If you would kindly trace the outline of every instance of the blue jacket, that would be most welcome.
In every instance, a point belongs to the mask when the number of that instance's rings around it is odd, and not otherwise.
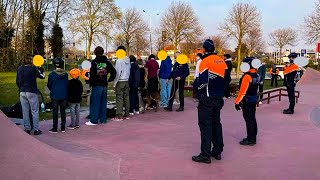
[[[169,79],[170,77],[172,66],[172,61],[169,55],[166,59],[161,62],[159,74],[159,78],[162,79]]]
[[[53,100],[67,100],[68,96],[68,74],[63,70],[56,70],[54,71],[53,71],[49,74],[47,86],[50,91],[50,98]]]
[[[171,78],[176,79],[178,77],[182,78],[180,79],[185,79],[188,75],[189,77],[189,67],[187,63],[182,65],[177,62],[176,62],[173,67],[173,69],[170,76],[170,80]]]
[[[23,65],[18,68],[17,73],[16,79],[16,83],[19,89],[19,92],[23,92],[38,93],[36,78],[44,79],[45,77],[43,70],[44,69],[39,68],[39,69],[34,66],[30,65]]]

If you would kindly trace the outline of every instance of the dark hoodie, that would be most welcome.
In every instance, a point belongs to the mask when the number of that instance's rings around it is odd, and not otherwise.
[[[139,65],[135,62],[131,62],[130,74],[129,79],[129,87],[132,88],[138,88],[140,84],[140,70]]]
[[[108,82],[110,82],[114,80],[116,76],[116,71],[112,64],[109,61],[105,56],[98,56],[92,61],[91,65],[90,74],[90,86],[94,87],[97,86],[101,86],[106,87],[108,86]],[[107,78],[109,72],[111,74],[108,80],[108,77]]]
[[[68,102],[71,103],[80,103],[82,99],[83,87],[81,82],[78,77],[77,79],[73,79],[69,80],[68,89]]]
[[[49,74],[47,86],[50,91],[50,98],[53,100],[66,100],[68,97],[68,74],[62,69],[58,69],[53,71]]]
[[[172,66],[172,61],[169,55],[166,59],[161,62],[159,74],[159,78],[162,79],[169,79],[170,77]]]

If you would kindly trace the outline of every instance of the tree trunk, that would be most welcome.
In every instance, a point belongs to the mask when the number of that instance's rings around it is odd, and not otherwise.
[[[237,68],[236,77],[238,80],[239,76],[240,69],[241,57],[241,41],[238,41],[237,56]]]
[[[279,62],[280,60],[279,64],[283,63],[282,58],[282,48],[284,47],[280,47],[279,58],[280,58]]]
[[[92,43],[93,38],[93,34],[91,31],[88,38],[87,56],[87,59],[91,59],[91,56],[90,51]]]

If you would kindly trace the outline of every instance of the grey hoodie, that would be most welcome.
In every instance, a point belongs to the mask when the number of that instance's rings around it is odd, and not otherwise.
[[[127,57],[125,57],[125,58],[117,60],[115,65],[116,73],[117,71],[116,77],[113,82],[113,87],[115,87],[118,82],[121,81],[128,81],[130,76],[130,70],[131,66],[130,59]]]

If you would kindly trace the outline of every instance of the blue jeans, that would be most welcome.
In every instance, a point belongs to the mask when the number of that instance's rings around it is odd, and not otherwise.
[[[76,125],[79,126],[79,121],[80,107],[80,103],[70,103],[70,108],[71,120],[71,124],[69,125],[76,126]]]
[[[30,110],[31,110],[33,125],[33,129],[35,130],[39,130],[39,103],[38,94],[34,93],[26,92],[20,92],[20,100],[22,107],[23,116],[24,124],[24,128],[27,130],[31,130],[30,119]]]
[[[160,93],[160,105],[167,106],[169,101],[171,88],[171,84],[169,80],[167,79],[160,79],[161,90]],[[168,81],[167,83],[165,82]]]
[[[107,87],[99,86],[94,86],[96,87],[92,87],[92,90],[90,100],[90,122],[96,124],[98,124],[98,120],[99,118],[101,123],[106,123],[107,121],[106,113],[107,95]]]

